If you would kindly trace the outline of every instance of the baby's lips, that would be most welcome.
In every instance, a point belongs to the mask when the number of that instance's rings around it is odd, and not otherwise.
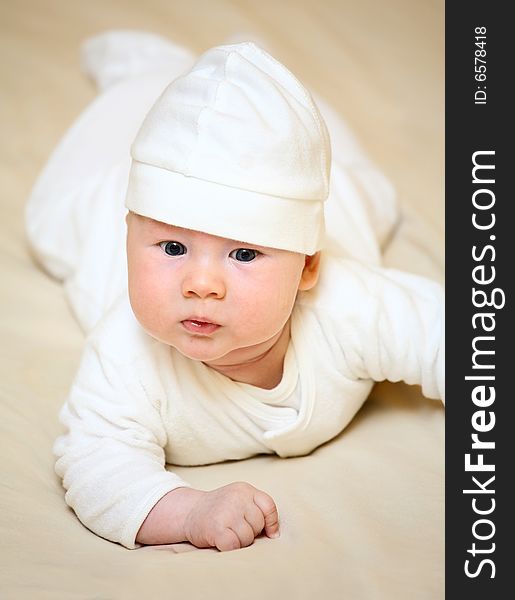
[[[207,334],[207,335],[212,333],[221,327],[219,325],[211,322],[203,321],[196,319],[187,319],[182,321],[182,323],[186,330],[190,332],[190,333]]]

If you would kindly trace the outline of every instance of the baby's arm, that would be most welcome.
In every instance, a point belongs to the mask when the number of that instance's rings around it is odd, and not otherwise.
[[[267,494],[244,482],[236,482],[208,492],[187,488],[178,488],[168,493],[159,501],[146,518],[137,535],[136,541],[143,544],[163,544],[187,541],[198,547],[216,547],[222,551],[237,549],[251,545],[264,528],[267,536],[272,538],[279,537],[278,513],[273,499]]]
[[[372,293],[377,299],[369,316],[370,343],[363,344],[363,365],[367,372],[376,380],[404,381],[409,384],[419,384],[425,397],[445,400],[444,349],[444,293],[441,285],[426,278],[393,269],[384,269],[376,268],[369,284]]]
[[[444,399],[444,297],[442,287],[431,280],[396,270],[373,267],[349,260],[329,263],[324,274],[332,290],[330,311],[332,311],[331,326],[336,325],[347,369],[352,378],[361,379],[404,381],[409,384],[420,384],[426,397]]]
[[[86,526],[99,535],[130,548],[136,547],[135,542],[150,544],[188,541],[200,547],[215,546],[222,550],[237,548],[250,544],[263,528],[271,538],[277,530],[277,511],[271,497],[247,484],[237,483],[209,492],[191,489],[188,484],[165,468],[164,447],[168,440],[159,411],[158,400],[151,402],[136,374],[136,365],[124,370],[101,354],[93,339],[86,346],[78,373],[68,399],[61,413],[62,420],[68,431],[56,441],[55,450],[57,456],[56,471],[63,479],[67,502]]]

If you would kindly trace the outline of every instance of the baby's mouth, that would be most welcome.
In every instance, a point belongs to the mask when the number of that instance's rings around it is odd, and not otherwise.
[[[183,326],[188,332],[196,334],[204,335],[208,335],[215,332],[216,330],[220,328],[220,325],[213,323],[205,321],[194,319],[187,319],[180,322]]]

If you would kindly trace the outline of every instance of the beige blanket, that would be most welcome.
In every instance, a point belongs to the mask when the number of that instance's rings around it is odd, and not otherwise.
[[[23,228],[23,207],[38,172],[66,128],[96,94],[78,67],[78,46],[83,39],[111,27],[145,29],[163,34],[199,52],[240,31],[254,32],[311,88],[323,96],[346,117],[368,153],[393,182],[408,215],[387,255],[387,263],[443,279],[443,2],[399,0],[341,0],[235,1],[173,0],[53,0],[4,1],[0,3],[1,210],[0,259],[1,272],[0,315],[1,504],[0,599],[23,599],[242,598],[347,598],[351,600],[410,600],[443,598],[443,517],[444,411],[438,403],[422,398],[418,389],[399,384],[379,384],[348,430],[307,457],[288,459],[259,457],[246,461],[175,470],[193,484],[208,490],[241,479],[271,493],[279,506],[282,534],[276,541],[261,537],[249,548],[227,553],[196,549],[188,544],[127,550],[89,533],[64,504],[62,487],[53,470],[52,444],[60,429],[57,416],[78,362],[83,338],[64,301],[62,287],[41,272],[28,255]]]

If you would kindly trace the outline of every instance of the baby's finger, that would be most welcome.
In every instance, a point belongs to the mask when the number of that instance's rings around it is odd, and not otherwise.
[[[253,529],[249,523],[243,518],[236,523],[231,526],[232,532],[233,530],[239,540],[240,548],[243,548],[251,545],[254,541],[255,537]]]
[[[244,517],[251,527],[252,527],[255,537],[260,534],[263,529],[265,525],[264,516],[260,508],[253,502],[246,508]]]
[[[279,520],[277,508],[273,499],[266,493],[258,490],[254,495],[254,502],[260,509],[263,515],[264,519],[265,534],[271,538],[276,538],[280,536],[279,525]]]
[[[224,530],[220,534],[216,536],[215,541],[215,546],[221,551],[229,551],[237,549],[241,547],[240,541],[236,533],[232,530],[228,528],[224,528]]]

